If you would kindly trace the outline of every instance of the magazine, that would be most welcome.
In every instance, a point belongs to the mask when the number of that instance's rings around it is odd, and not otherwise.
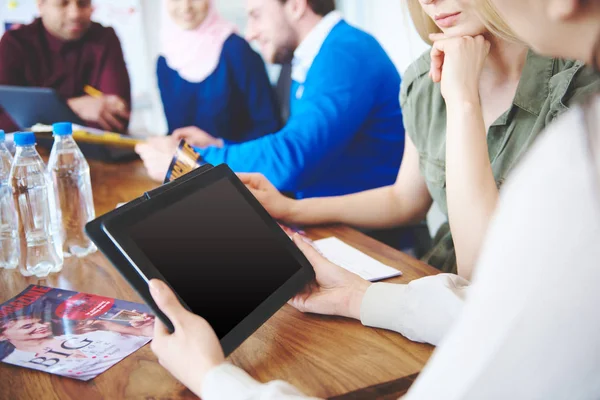
[[[18,366],[85,381],[91,380],[151,341],[153,332],[154,317],[149,307],[145,305],[94,295],[35,285],[30,285],[26,290],[0,306],[0,361]]]

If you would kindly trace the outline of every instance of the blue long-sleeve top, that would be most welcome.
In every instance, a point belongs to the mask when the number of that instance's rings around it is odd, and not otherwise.
[[[202,82],[192,83],[182,78],[178,72],[169,67],[164,57],[160,57],[157,63],[157,78],[168,126],[169,134],[180,127],[195,126],[214,136],[236,143],[255,139],[280,128],[280,117],[274,93],[266,72],[263,60],[249,45],[244,39],[234,33],[225,41],[218,66],[214,72]]]
[[[404,150],[404,129],[399,102],[400,76],[385,51],[373,37],[341,21],[330,32],[308,72],[303,87],[294,82],[291,93],[291,116],[283,130],[243,144],[228,144],[221,148],[211,147],[199,150],[205,161],[214,165],[225,163],[236,172],[261,172],[280,190],[294,193],[297,198],[342,195],[392,184],[396,178]]]

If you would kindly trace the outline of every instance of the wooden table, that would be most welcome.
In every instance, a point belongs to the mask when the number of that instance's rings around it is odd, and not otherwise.
[[[364,327],[357,321],[340,318],[303,314],[286,305],[231,355],[230,361],[246,370],[254,377],[262,381],[277,379],[286,380],[297,386],[307,394],[322,397],[329,397],[359,390],[364,390],[345,396],[349,398],[374,397],[374,393],[382,394],[405,388],[422,368],[432,352],[432,346],[413,343],[396,333]],[[177,399],[194,398],[193,394],[174,379],[158,363],[148,345],[95,379],[87,383],[0,363],[0,399],[123,399]],[[67,259],[62,273],[41,280],[23,277],[16,271],[0,270],[0,303],[20,293],[28,284],[38,284],[139,302],[139,298],[119,274],[99,252],[83,260]],[[100,215],[156,186],[146,175],[140,161],[117,165],[111,165],[90,161],[96,211]],[[404,275],[390,282],[405,283],[417,278],[436,273],[435,269],[349,228],[341,227],[310,228],[306,233],[314,239],[335,236],[381,261],[402,271]]]

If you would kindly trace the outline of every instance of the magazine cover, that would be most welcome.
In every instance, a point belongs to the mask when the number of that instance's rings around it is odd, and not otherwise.
[[[168,170],[163,183],[168,183],[188,173],[204,164],[201,155],[190,145],[185,140],[181,140]]]
[[[14,365],[85,381],[91,380],[152,340],[154,317],[146,305],[123,301],[105,297],[35,285],[31,285],[20,294],[0,306],[0,361]]]

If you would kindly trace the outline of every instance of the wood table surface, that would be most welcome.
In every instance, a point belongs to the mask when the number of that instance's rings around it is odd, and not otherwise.
[[[371,387],[381,388],[390,387],[386,382],[405,380],[410,383],[428,360],[432,351],[432,346],[411,342],[400,335],[389,331],[364,327],[357,321],[341,318],[303,314],[286,305],[246,341],[230,356],[229,361],[241,367],[257,379],[263,381],[282,379],[290,382],[310,396],[333,397]],[[146,346],[90,382],[83,382],[0,363],[0,400],[20,399],[185,399],[196,397],[159,365],[149,346]],[[6,301],[19,293],[31,283],[140,302],[140,298],[104,257],[99,252],[81,260],[72,258],[66,259],[63,271],[44,279],[22,277],[17,271],[0,270],[0,302]],[[115,208],[118,203],[128,201],[157,186],[146,175],[141,162],[135,161],[123,164],[108,164],[90,160],[95,207],[98,216]],[[335,236],[386,264],[401,270],[404,276],[388,280],[397,283],[406,283],[414,279],[436,273],[435,269],[346,226],[307,228],[307,234],[314,239]],[[370,391],[369,398],[377,397]]]

